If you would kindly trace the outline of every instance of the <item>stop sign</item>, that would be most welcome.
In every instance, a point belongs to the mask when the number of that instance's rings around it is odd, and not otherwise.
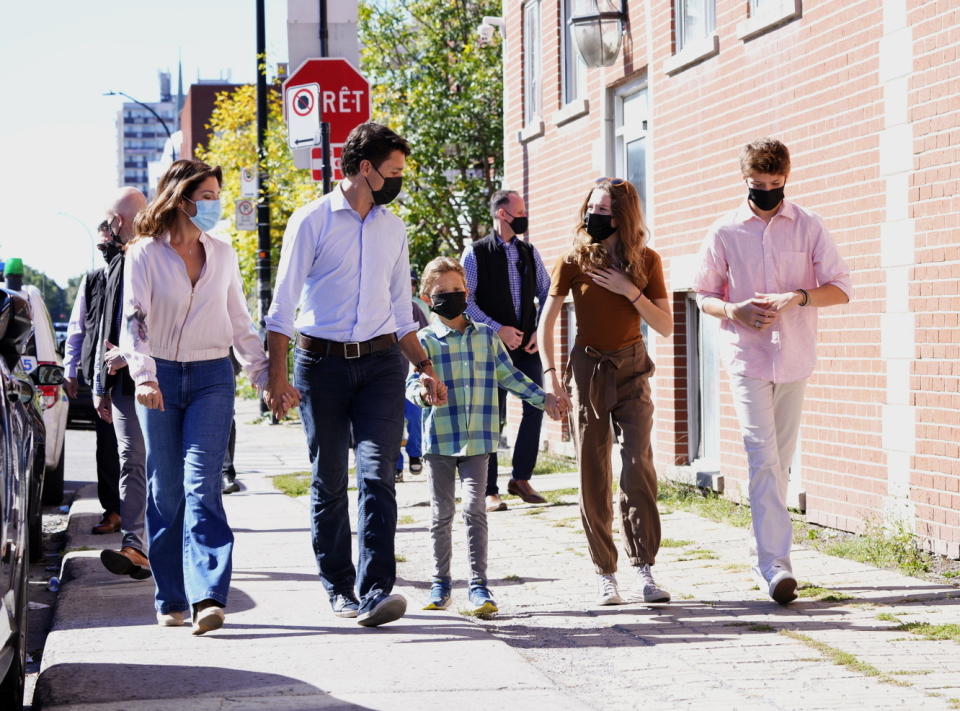
[[[283,83],[284,107],[295,106],[297,114],[303,111],[319,112],[319,120],[330,125],[330,144],[335,145],[344,143],[351,130],[360,124],[370,120],[369,82],[346,60],[341,58],[313,58],[305,60]],[[319,89],[316,106],[311,106],[309,92],[301,89],[309,85],[317,85]],[[298,99],[298,103],[290,104],[294,99]],[[288,127],[291,118],[288,112]],[[299,90],[301,96],[295,96]]]

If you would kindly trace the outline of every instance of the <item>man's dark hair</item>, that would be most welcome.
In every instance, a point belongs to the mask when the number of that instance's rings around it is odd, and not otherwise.
[[[503,207],[509,203],[511,196],[520,194],[514,190],[497,190],[492,194],[490,201],[490,212],[491,216],[495,221],[497,210]]]
[[[407,157],[412,152],[406,140],[387,127],[373,122],[368,122],[356,126],[349,135],[343,147],[341,157],[341,170],[345,176],[353,176],[358,174],[361,161],[368,160],[377,168],[395,151],[400,151]]]

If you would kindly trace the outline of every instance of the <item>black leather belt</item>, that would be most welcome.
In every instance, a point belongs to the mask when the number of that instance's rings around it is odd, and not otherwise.
[[[302,334],[298,334],[297,344],[300,348],[326,356],[335,356],[347,359],[354,359],[389,348],[397,341],[396,335],[391,333],[379,336],[363,342],[340,342],[312,337]]]

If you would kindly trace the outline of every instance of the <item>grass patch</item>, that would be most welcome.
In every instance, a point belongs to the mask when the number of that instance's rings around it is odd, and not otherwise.
[[[714,492],[702,490],[694,486],[681,484],[670,481],[660,480],[658,490],[658,505],[674,509],[682,509],[711,520],[742,528],[751,526],[750,508],[721,497]]]
[[[809,582],[802,582],[797,589],[797,595],[802,598],[814,598],[820,601],[833,602],[839,602],[852,599],[854,597],[844,593],[821,587]]]
[[[950,571],[946,571],[941,574],[947,578],[960,578],[960,570],[952,570]]]
[[[474,610],[466,609],[460,609],[458,611],[460,615],[467,617],[483,620],[487,620],[491,619],[496,616],[497,613],[481,613]]]
[[[310,489],[312,476],[310,472],[297,472],[295,473],[280,475],[273,477],[273,486],[285,494],[292,497],[298,497],[306,495]]]
[[[876,616],[876,619],[887,622],[899,623],[902,621],[897,617],[890,613],[881,613]]]
[[[509,582],[513,582],[522,583],[523,579],[519,576],[515,574],[511,574],[504,577],[503,580]]]
[[[414,517],[410,515],[404,515],[399,517],[397,521],[398,525],[407,525],[415,523]]]
[[[534,508],[523,511],[523,515],[539,515],[544,513],[545,509],[541,508]]]
[[[710,560],[718,558],[717,554],[707,549],[692,549],[694,550],[685,551],[682,556],[677,559],[678,562],[697,560]]]
[[[661,547],[666,548],[674,548],[685,547],[694,543],[694,541],[690,540],[677,539],[667,538],[663,538],[660,543]]]
[[[911,684],[896,679],[873,666],[859,659],[853,655],[801,633],[792,630],[780,629],[780,634],[800,642],[818,651],[827,660],[837,665],[866,676],[875,677],[878,681],[897,686],[910,686]]]
[[[887,530],[873,522],[862,535],[846,537],[840,540],[832,541],[819,540],[814,547],[830,555],[847,558],[882,568],[896,568],[909,575],[929,572],[932,566],[932,556],[918,546],[916,537],[901,524],[891,530]]]
[[[734,572],[749,572],[751,569],[753,567],[747,564],[737,563],[729,564],[723,566],[723,570]]]
[[[936,624],[915,622],[913,623],[901,623],[897,629],[901,631],[906,631],[929,640],[946,641],[952,641],[960,643],[960,624]]]
[[[540,452],[537,457],[537,462],[533,470],[533,474],[549,474],[573,472],[578,470],[577,462],[575,458],[552,453]]]

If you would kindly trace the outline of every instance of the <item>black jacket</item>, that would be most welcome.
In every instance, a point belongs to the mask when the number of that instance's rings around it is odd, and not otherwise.
[[[521,279],[521,298],[520,319],[517,318],[510,290],[505,248],[494,232],[472,244],[477,266],[477,285],[474,300],[478,307],[491,318],[503,325],[511,326],[522,331],[524,335],[520,348],[526,346],[537,327],[537,312],[534,300],[536,293],[536,266],[532,246],[517,237],[513,239],[519,258],[518,268]]]

